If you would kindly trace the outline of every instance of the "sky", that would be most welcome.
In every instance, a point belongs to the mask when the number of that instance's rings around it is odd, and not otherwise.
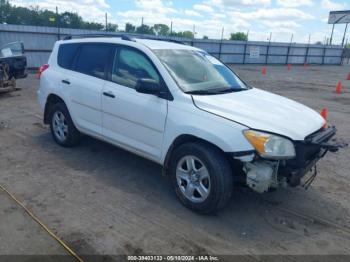
[[[10,3],[20,6],[36,6],[52,10],[58,5],[59,12],[67,11],[78,12],[85,20],[104,23],[105,12],[110,22],[117,23],[120,29],[124,29],[127,22],[137,25],[141,24],[142,16],[144,24],[151,25],[158,23],[170,25],[172,20],[174,31],[195,31],[195,38],[201,38],[205,35],[215,39],[221,38],[222,28],[224,28],[224,38],[228,38],[231,32],[249,32],[249,40],[266,41],[272,32],[272,41],[290,42],[293,33],[293,42],[300,42],[307,43],[310,35],[311,43],[319,41],[324,42],[326,37],[330,37],[332,25],[327,24],[329,11],[350,9],[350,0],[344,0],[74,0],[10,0]],[[344,31],[345,25],[335,25],[333,44],[341,43]],[[350,43],[350,26],[347,35]]]

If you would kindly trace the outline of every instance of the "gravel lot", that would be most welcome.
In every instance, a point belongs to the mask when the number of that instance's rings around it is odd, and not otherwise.
[[[350,150],[346,149],[337,154],[329,154],[318,164],[319,176],[307,191],[302,188],[286,189],[262,195],[257,194],[245,188],[237,188],[228,207],[215,216],[198,215],[186,209],[177,201],[168,178],[161,176],[161,168],[153,163],[125,151],[91,138],[86,138],[80,146],[72,149],[61,148],[54,143],[47,127],[42,124],[41,115],[36,99],[38,82],[32,74],[26,79],[17,81],[22,90],[0,96],[0,184],[16,195],[50,228],[80,255],[102,254],[106,255],[135,254],[191,255],[200,254],[227,255],[313,255],[317,254],[338,255],[350,255]],[[234,66],[235,70],[252,85],[299,101],[318,111],[323,107],[329,108],[329,120],[339,128],[338,136],[350,142],[350,81],[345,81],[350,66],[311,66],[307,68],[294,66],[288,71],[286,66],[267,66],[267,76],[261,75],[261,66]],[[52,239],[0,189],[0,254],[64,254],[65,250]],[[335,94],[334,89],[339,79],[343,81],[343,94]]]

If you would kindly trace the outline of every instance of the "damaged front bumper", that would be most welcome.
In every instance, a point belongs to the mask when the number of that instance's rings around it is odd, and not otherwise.
[[[279,170],[279,176],[286,177],[287,181],[290,186],[298,186],[301,182],[301,178],[311,170],[316,164],[319,160],[325,156],[328,151],[335,152],[342,148],[347,146],[347,144],[343,142],[333,138],[337,132],[336,128],[333,126],[318,131],[314,133],[309,136],[303,141],[296,141],[295,144],[296,152],[296,156],[294,159],[286,161],[281,166]]]
[[[335,126],[324,128],[310,135],[303,141],[294,141],[296,153],[296,157],[289,160],[266,160],[258,156],[256,156],[252,162],[243,162],[243,169],[246,175],[246,184],[255,191],[262,193],[274,188],[288,185],[294,187],[300,185],[303,177],[315,167],[318,161],[325,156],[328,151],[335,152],[342,148],[347,147],[346,143],[333,138],[336,133],[336,129]],[[312,178],[308,180],[310,185],[312,181],[316,174],[316,168]]]

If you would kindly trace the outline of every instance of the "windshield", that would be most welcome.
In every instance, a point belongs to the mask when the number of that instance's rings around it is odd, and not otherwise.
[[[23,47],[22,43],[18,42],[14,42],[14,43],[7,44],[3,46],[0,47],[0,57],[3,58],[15,56],[19,56],[23,55]]]
[[[180,50],[158,49],[153,51],[158,57],[182,90],[186,93],[199,94],[213,94],[239,91],[247,89],[246,85],[227,67],[216,58],[203,51],[191,50]]]

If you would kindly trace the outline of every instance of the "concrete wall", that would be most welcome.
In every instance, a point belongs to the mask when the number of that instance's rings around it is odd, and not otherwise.
[[[272,42],[271,43],[265,42],[250,41],[246,42],[243,41],[188,39],[173,37],[157,37],[151,36],[155,38],[178,40],[190,45],[203,49],[222,60],[223,62],[231,64],[285,64],[289,63],[294,64],[302,64],[306,63],[315,64],[341,64],[342,58],[343,48],[339,46],[332,46],[282,43]],[[17,41],[22,41],[25,47],[29,67],[37,67],[47,62],[50,53],[54,43],[65,36],[71,34],[105,34],[105,32],[88,30],[72,29],[60,29],[49,27],[42,27],[0,24],[0,46],[7,43]],[[118,35],[115,33],[107,33],[110,35]],[[141,35],[131,35],[133,36],[144,37]],[[255,50],[255,56],[251,55]]]

